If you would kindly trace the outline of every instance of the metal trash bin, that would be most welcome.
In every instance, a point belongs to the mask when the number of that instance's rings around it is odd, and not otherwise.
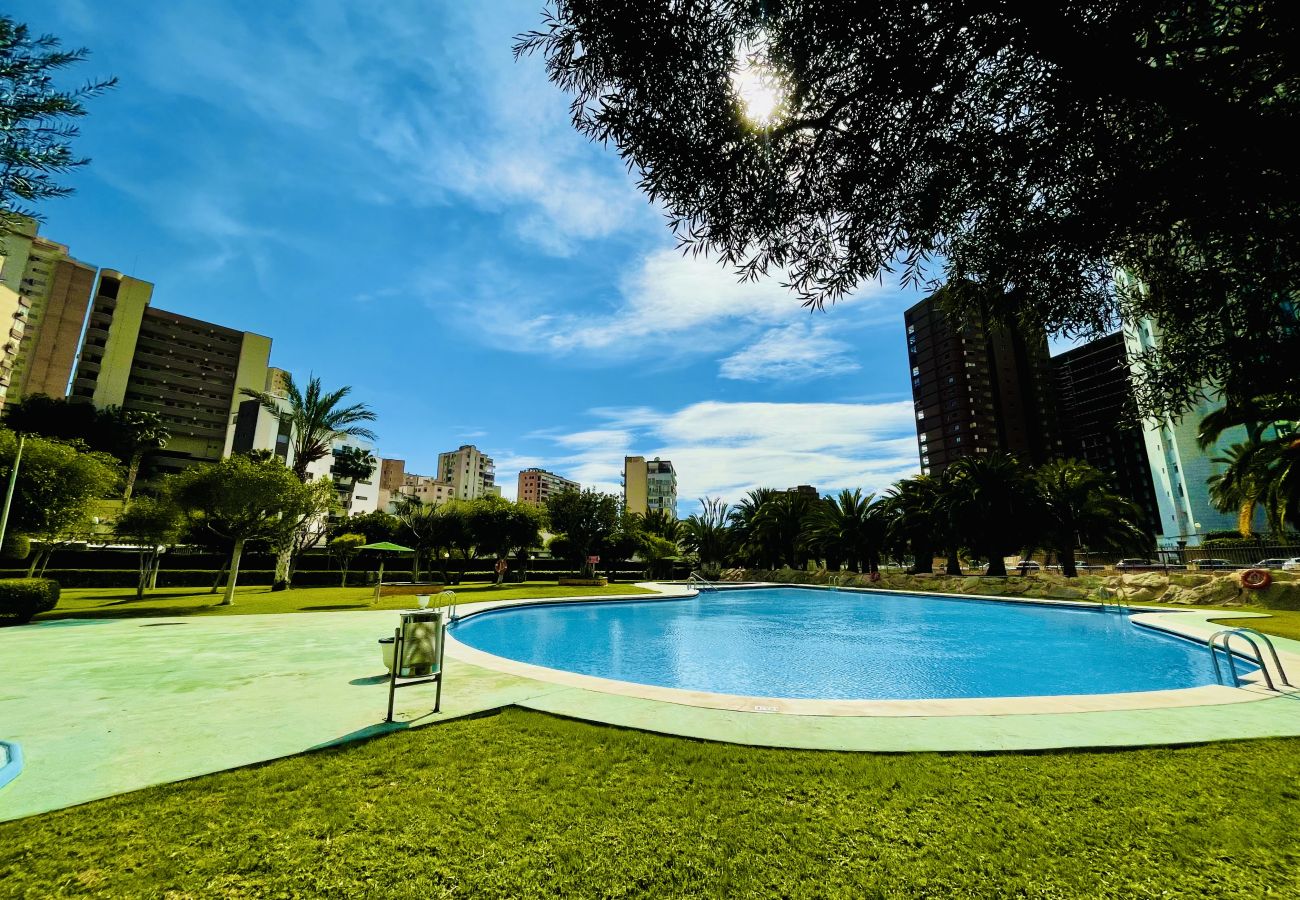
[[[430,682],[438,682],[434,711],[439,711],[442,682],[443,655],[446,618],[443,610],[420,609],[400,611],[400,623],[394,634],[392,656],[393,662],[390,666],[390,683],[387,721],[392,721],[394,694],[397,688]]]

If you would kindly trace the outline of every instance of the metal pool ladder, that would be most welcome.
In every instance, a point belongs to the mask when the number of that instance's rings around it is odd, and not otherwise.
[[[1222,674],[1218,653],[1221,649],[1226,657],[1231,678],[1230,686],[1237,686],[1238,682],[1234,655],[1229,645],[1232,637],[1237,636],[1246,642],[1254,652],[1254,660],[1263,674],[1269,691],[1281,692],[1274,682],[1259,643],[1263,643],[1270,653],[1280,684],[1287,687],[1293,687],[1288,680],[1275,647],[1269,638],[1256,630],[1244,627],[1219,630],[1208,639],[1208,646],[1214,666],[1217,683],[1223,684]]]
[[[1121,614],[1127,614],[1131,612],[1128,606],[1117,598],[1104,598],[1100,600],[1102,613],[1108,613],[1113,612]]]
[[[691,572],[687,581],[687,586],[696,588],[698,590],[717,590],[717,585],[695,572]]]

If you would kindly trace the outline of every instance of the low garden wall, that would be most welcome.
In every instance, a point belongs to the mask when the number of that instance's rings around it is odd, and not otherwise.
[[[1243,588],[1240,573],[1152,572],[1100,575],[1082,575],[1071,580],[1052,572],[1025,576],[1011,575],[1004,577],[982,576],[912,575],[881,572],[880,580],[873,583],[867,575],[849,572],[806,571],[789,569],[774,570],[729,569],[722,572],[721,581],[763,581],[792,584],[833,585],[909,591],[1071,600],[1093,600],[1114,599],[1136,604],[1155,602],[1215,606],[1258,606],[1263,608],[1300,610],[1300,572],[1271,571],[1273,583],[1263,591]]]

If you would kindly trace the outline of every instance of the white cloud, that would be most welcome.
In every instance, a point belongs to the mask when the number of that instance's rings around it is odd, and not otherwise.
[[[847,342],[831,337],[829,325],[804,322],[768,330],[759,340],[735,352],[720,363],[719,373],[722,378],[749,381],[796,381],[842,374],[860,369],[860,365],[849,355],[853,347]]]
[[[511,479],[523,465],[543,466],[587,485],[617,494],[624,454],[672,459],[679,479],[679,515],[692,511],[699,496],[720,496],[733,503],[751,489],[762,486],[783,488],[810,483],[826,494],[847,487],[880,492],[899,479],[916,473],[918,469],[912,404],[908,401],[877,403],[731,403],[706,400],[669,412],[647,407],[593,410],[591,415],[605,422],[605,427],[572,433],[534,436],[552,442],[555,450],[522,456],[510,454],[498,459],[498,471]]]
[[[652,211],[615,155],[592,144],[570,126],[567,96],[546,80],[540,58],[513,60],[513,36],[539,20],[533,4],[403,4],[341,5],[323,0],[303,0],[290,15],[270,13],[265,20],[221,14],[201,4],[177,4],[158,14],[159,40],[151,41],[140,61],[154,87],[224,108],[240,108],[283,135],[284,161],[263,161],[267,170],[285,172],[287,160],[301,161],[304,141],[311,146],[314,168],[298,177],[330,181],[368,200],[419,207],[463,201],[488,212],[507,213],[502,226],[550,254],[570,255],[588,241],[634,227],[659,228]],[[285,177],[296,175],[291,162]]]
[[[527,288],[509,280],[485,288],[485,281],[478,279],[479,292],[456,308],[456,317],[482,326],[478,333],[503,347],[552,356],[578,354],[586,359],[668,357],[719,354],[756,339],[776,359],[780,343],[792,346],[782,361],[787,376],[808,377],[810,368],[824,363],[844,372],[854,367],[846,355],[849,345],[831,336],[830,321],[810,321],[825,315],[834,317],[834,328],[847,332],[885,322],[897,324],[898,293],[871,284],[837,304],[830,314],[808,312],[777,276],[740,282],[733,271],[716,260],[662,248],[642,256],[620,281],[615,296],[603,307],[595,305],[576,312],[563,308],[561,298],[528,296]],[[742,353],[723,375],[733,378],[751,377]]]

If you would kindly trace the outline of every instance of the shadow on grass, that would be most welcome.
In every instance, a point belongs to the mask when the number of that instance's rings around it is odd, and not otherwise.
[[[372,604],[365,602],[349,604],[317,605],[305,606],[300,608],[305,611],[310,610],[333,610],[364,609],[371,608]]]

